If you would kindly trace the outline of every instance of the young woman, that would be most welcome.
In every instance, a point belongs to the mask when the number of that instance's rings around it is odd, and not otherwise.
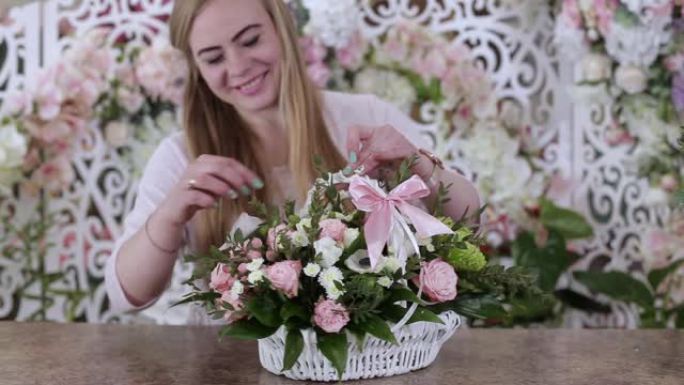
[[[476,189],[456,172],[434,168],[438,160],[420,147],[419,126],[390,104],[368,95],[352,95],[317,91],[307,77],[306,68],[298,50],[296,30],[287,7],[281,0],[176,0],[170,22],[172,44],[186,54],[190,69],[183,109],[184,131],[164,140],[150,160],[141,179],[135,207],[126,219],[124,234],[118,241],[106,267],[106,286],[112,307],[119,311],[143,309],[153,303],[168,285],[179,250],[185,245],[199,251],[221,243],[245,208],[250,195],[275,204],[291,199],[302,199],[316,176],[311,157],[318,153],[328,169],[359,168],[375,173],[413,155],[420,157],[413,171],[429,183],[434,194],[439,181],[452,185],[451,200],[444,209],[453,218],[476,213],[480,205]]]

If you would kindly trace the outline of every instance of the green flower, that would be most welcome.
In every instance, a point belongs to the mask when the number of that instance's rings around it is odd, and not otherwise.
[[[470,243],[465,243],[466,248],[455,248],[450,251],[446,261],[453,266],[458,271],[478,271],[482,269],[486,266],[486,259],[484,255],[478,247]]]

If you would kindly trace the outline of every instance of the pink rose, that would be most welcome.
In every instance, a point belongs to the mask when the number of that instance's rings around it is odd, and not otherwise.
[[[344,237],[345,231],[347,227],[341,220],[337,219],[325,219],[320,221],[319,225],[321,229],[319,239],[327,237],[331,238],[339,244],[344,242]]]
[[[232,286],[235,280],[235,278],[230,273],[228,266],[222,263],[218,263],[212,272],[211,275],[209,286],[213,289],[218,292],[223,293],[227,292]]]
[[[458,278],[452,266],[440,259],[435,259],[422,266],[418,279],[417,285],[422,285],[423,291],[431,301],[444,302],[452,300],[457,296],[457,284]]]
[[[316,303],[314,311],[314,323],[323,330],[328,333],[338,333],[350,320],[348,312],[344,306],[335,302],[335,301],[328,299],[326,300],[321,300]]]
[[[299,278],[302,268],[301,261],[297,260],[298,261],[284,261],[278,262],[266,268],[266,276],[274,288],[281,290],[289,299],[297,296],[299,284]]]
[[[248,269],[247,268],[248,264],[246,263],[240,263],[237,269],[239,274],[243,275],[248,273]]]

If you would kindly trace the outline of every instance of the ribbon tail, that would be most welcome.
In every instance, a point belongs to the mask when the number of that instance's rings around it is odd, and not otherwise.
[[[418,208],[404,202],[399,203],[400,211],[409,218],[414,226],[418,235],[421,237],[429,237],[440,234],[452,234],[453,232],[450,228],[436,218]]]
[[[392,224],[391,221],[392,219],[390,210],[391,208],[388,203],[385,203],[381,209],[370,214],[364,226],[364,235],[366,240],[368,253],[372,270],[376,267],[382,254],[382,250],[387,242],[388,241]]]
[[[396,210],[394,210],[393,215],[395,220],[394,223],[400,225],[406,238],[408,238],[414,249],[417,255],[420,257],[419,246],[417,240],[414,235],[403,216]],[[397,251],[397,258],[400,262],[402,267],[402,272],[405,272],[405,267],[407,258],[407,254],[404,248],[403,242],[402,241]]]

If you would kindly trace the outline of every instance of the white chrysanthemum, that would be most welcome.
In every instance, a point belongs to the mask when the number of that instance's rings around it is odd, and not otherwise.
[[[339,259],[343,253],[343,249],[339,248],[336,244],[335,240],[329,237],[326,237],[314,242],[314,248],[317,255],[320,254],[321,255],[321,259],[320,263],[322,267],[327,268],[333,266]]]
[[[362,17],[359,9],[356,0],[303,0],[303,4],[309,12],[310,20],[304,28],[305,33],[319,39],[324,45],[338,49],[343,47],[348,44],[354,33],[358,30]]]
[[[315,278],[319,274],[321,270],[321,266],[315,263],[311,262],[307,264],[303,270],[304,274],[309,277]]]
[[[258,283],[262,282],[264,278],[264,272],[261,270],[256,270],[258,271],[254,271],[249,274],[247,279],[250,284],[255,285]]]
[[[344,245],[345,247],[349,247],[358,237],[360,233],[359,229],[355,228],[346,228],[344,234]]]
[[[389,277],[385,276],[378,278],[377,283],[381,286],[387,288],[388,288],[392,285],[393,281]]]
[[[335,281],[343,283],[343,275],[340,269],[336,267],[328,267],[320,273],[318,278],[320,285],[326,289],[328,289],[336,285],[334,283]]]
[[[392,71],[373,68],[366,68],[358,73],[354,81],[354,91],[360,93],[369,93],[374,94],[395,105],[404,112],[409,113],[416,99],[416,91],[408,80],[404,77]]]
[[[388,257],[384,259],[382,268],[383,270],[388,272],[393,273],[400,269],[402,266],[401,262],[396,258],[394,257]]]
[[[309,240],[307,235],[305,231],[296,230],[292,235],[291,238],[292,244],[296,247],[305,247],[309,245]]]
[[[233,286],[231,288],[231,294],[234,296],[238,296],[244,293],[244,287],[243,283],[239,281],[235,281],[233,284]]]
[[[263,258],[259,258],[253,260],[249,263],[246,265],[246,269],[251,272],[252,272],[256,271],[260,269],[264,262]]]
[[[335,300],[339,299],[339,297],[343,295],[346,292],[343,290],[341,290],[335,286],[331,286],[331,287],[326,288],[326,295],[328,299]]]

